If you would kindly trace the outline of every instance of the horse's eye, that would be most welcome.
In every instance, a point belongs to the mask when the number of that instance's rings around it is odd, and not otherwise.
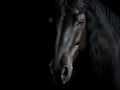
[[[79,20],[76,24],[76,26],[79,26],[83,24],[85,22],[83,20]]]

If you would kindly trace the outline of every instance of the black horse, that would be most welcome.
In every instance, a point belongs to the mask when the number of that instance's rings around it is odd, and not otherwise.
[[[94,88],[98,90],[107,89],[111,89],[116,90],[114,89],[120,90],[120,18],[117,16],[108,8],[98,0],[55,0],[55,4],[56,6],[55,11],[55,15],[53,18],[53,22],[57,31],[56,41],[55,48],[55,59],[52,60],[50,64],[50,70],[52,74],[54,79],[59,83],[65,84],[71,80],[71,77],[75,66],[76,65],[72,64],[78,62],[78,59],[79,59],[80,63],[77,63],[78,64],[82,66],[80,70],[83,71],[88,72],[89,79],[92,84],[93,84]],[[80,54],[81,55],[85,56],[83,57],[85,58],[78,58]],[[85,52],[84,55],[80,52]],[[83,73],[83,77],[84,75],[86,73]],[[87,67],[86,69],[84,68]]]

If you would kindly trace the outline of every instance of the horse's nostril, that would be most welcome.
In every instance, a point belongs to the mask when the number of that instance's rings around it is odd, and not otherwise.
[[[72,74],[72,66],[68,66],[66,65],[63,69],[62,71],[61,78],[63,84],[67,83],[70,79]]]
[[[68,68],[66,67],[64,67],[63,74],[64,79],[68,74]]]

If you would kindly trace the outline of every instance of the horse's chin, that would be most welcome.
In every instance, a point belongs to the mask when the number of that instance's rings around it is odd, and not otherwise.
[[[72,75],[67,79],[65,80],[60,81],[62,82],[54,81],[53,82],[54,84],[61,85],[65,85],[70,83]]]
[[[66,84],[70,82],[71,76],[66,80],[64,80],[63,79],[62,84]]]

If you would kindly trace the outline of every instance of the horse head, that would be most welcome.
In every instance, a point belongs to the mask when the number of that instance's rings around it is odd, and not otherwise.
[[[56,41],[55,48],[55,58],[51,61],[50,66],[50,70],[52,74],[54,79],[58,82],[64,84],[68,82],[71,78],[73,70],[73,64],[76,59],[80,49],[84,49],[85,47],[85,41],[83,33],[85,34],[84,32],[86,29],[86,20],[85,13],[83,9],[84,9],[84,4],[83,0],[67,0],[63,2],[61,1],[63,0],[58,0],[62,2],[61,3],[58,6],[56,10],[56,15],[54,19],[55,26],[57,31]],[[76,8],[77,6],[77,1],[82,4],[80,7],[81,8]],[[74,4],[71,4],[72,3]]]

